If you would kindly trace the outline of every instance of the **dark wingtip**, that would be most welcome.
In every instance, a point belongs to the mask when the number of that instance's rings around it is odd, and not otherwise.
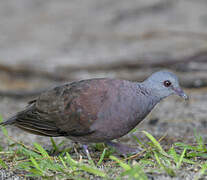
[[[0,126],[4,126],[13,124],[16,120],[16,116],[14,116],[5,121],[0,123]]]

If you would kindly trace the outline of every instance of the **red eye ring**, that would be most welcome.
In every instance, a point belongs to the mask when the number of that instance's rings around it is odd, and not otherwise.
[[[165,80],[167,81],[163,81],[165,82],[163,83],[165,87],[168,87],[172,84],[169,80]]]

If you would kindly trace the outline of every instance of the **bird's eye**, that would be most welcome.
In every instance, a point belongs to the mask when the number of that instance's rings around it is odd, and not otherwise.
[[[169,87],[171,84],[172,83],[168,80],[165,80],[167,81],[163,81],[165,82],[163,83],[165,87]]]

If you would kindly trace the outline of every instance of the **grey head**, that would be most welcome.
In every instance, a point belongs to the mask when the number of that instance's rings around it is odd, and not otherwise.
[[[148,88],[149,88],[154,95],[161,99],[162,99],[169,96],[173,94],[175,94],[185,99],[188,99],[188,97],[181,88],[177,77],[174,73],[167,71],[160,71],[153,73],[151,76],[142,83],[143,84]]]

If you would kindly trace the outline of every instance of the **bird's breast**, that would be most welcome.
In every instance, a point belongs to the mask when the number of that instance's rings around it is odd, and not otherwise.
[[[142,121],[145,116],[149,113],[149,110],[145,110],[145,109],[147,102],[143,101],[143,100],[140,96],[138,99],[136,95],[133,91],[128,93],[124,92],[120,92],[121,96],[114,94],[113,98],[112,96],[112,101],[107,101],[100,109],[97,116],[97,121],[93,124],[91,128],[97,132],[100,136],[104,136],[109,139],[115,139],[120,137],[126,134]]]

